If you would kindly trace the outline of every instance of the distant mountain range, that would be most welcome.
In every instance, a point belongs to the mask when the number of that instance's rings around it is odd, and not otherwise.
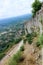
[[[23,22],[23,21],[31,19],[32,15],[30,14],[25,14],[25,15],[14,17],[3,19],[0,20],[0,25],[8,24],[12,23],[16,24],[17,23]]]

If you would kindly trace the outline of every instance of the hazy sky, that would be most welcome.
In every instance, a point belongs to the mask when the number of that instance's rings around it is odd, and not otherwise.
[[[0,0],[0,18],[4,18],[9,17],[22,15],[24,14],[31,13],[31,5],[34,0]]]

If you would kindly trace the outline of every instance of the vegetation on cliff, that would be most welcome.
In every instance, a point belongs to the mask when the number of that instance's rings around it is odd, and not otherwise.
[[[36,12],[40,10],[42,5],[42,4],[39,0],[35,0],[32,5],[33,11],[32,9],[33,18],[36,14]]]

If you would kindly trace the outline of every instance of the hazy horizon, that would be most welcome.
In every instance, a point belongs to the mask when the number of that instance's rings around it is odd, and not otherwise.
[[[26,14],[31,14],[32,7],[31,6],[34,1],[34,0],[29,1],[31,0],[0,0],[0,19],[12,17],[14,17]],[[39,0],[41,1],[43,0]]]
[[[0,18],[0,22],[2,20],[13,18],[18,18],[24,16],[28,16],[26,15],[31,16],[33,15],[29,13],[28,14],[24,14],[16,16],[13,16],[4,18]]]

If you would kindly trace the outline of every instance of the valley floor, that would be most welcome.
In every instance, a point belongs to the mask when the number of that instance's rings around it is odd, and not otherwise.
[[[9,60],[13,55],[17,53],[17,52],[23,44],[23,40],[17,44],[6,56],[0,61],[0,65],[7,65]]]

